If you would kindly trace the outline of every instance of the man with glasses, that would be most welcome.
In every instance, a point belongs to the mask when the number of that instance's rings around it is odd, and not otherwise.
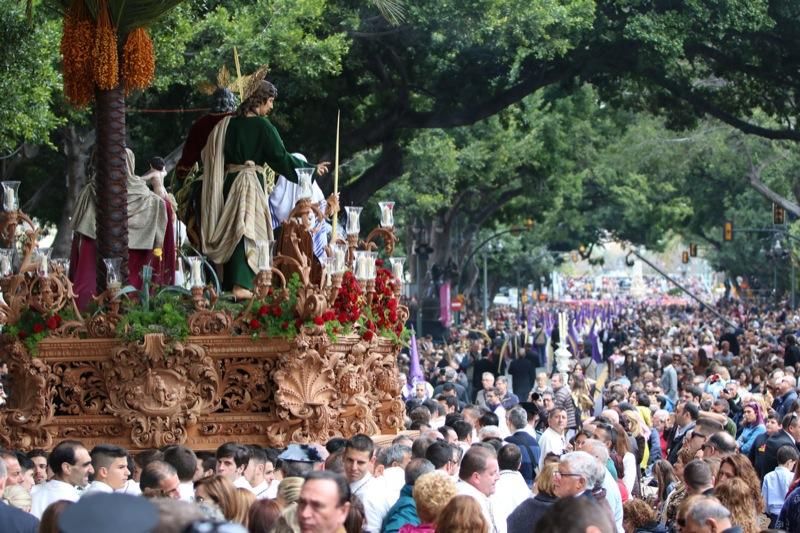
[[[298,500],[297,514],[301,533],[335,533],[342,528],[349,512],[350,504],[350,492],[346,478],[340,474],[329,471],[313,471],[307,475]]]
[[[588,453],[581,451],[566,453],[559,459],[558,470],[554,473],[555,493],[559,498],[572,497],[585,497],[591,499],[595,499],[591,492],[594,488],[601,485],[604,473],[598,462]]]
[[[701,445],[701,449],[703,452],[703,458],[718,457],[720,458],[737,452],[737,446],[736,442],[730,434],[725,431],[721,431],[713,434]]]

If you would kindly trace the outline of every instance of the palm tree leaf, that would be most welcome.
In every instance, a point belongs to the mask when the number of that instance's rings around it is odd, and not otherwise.
[[[374,4],[384,18],[393,25],[398,25],[405,20],[405,10],[403,0],[373,0]]]
[[[146,27],[156,22],[169,11],[185,0],[108,0],[112,21],[120,36],[124,36],[132,30],[138,27]],[[95,18],[99,8],[100,0],[84,0],[89,11]],[[58,0],[54,3],[58,4],[66,10],[71,5],[71,0]]]

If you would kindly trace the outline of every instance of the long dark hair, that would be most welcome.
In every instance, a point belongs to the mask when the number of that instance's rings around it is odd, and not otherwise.
[[[265,80],[261,80],[250,95],[242,102],[237,111],[237,116],[242,117],[247,115],[247,113],[256,113],[258,108],[271,98],[277,98],[277,88],[270,82]]]

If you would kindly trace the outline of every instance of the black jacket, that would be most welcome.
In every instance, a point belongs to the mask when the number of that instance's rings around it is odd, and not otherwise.
[[[788,445],[791,446],[797,446],[791,436],[782,429],[768,438],[761,445],[757,440],[753,447],[754,449],[758,443],[760,448],[755,452],[755,468],[761,480],[766,474],[772,471],[778,466],[777,457],[777,452],[780,447]]]
[[[518,506],[507,518],[507,528],[508,533],[529,533],[535,530],[537,523],[541,518],[555,502],[557,498],[553,496],[549,496],[543,493],[539,493],[535,497],[527,499]]]

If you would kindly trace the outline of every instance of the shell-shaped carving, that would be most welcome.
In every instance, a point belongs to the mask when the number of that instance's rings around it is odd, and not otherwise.
[[[277,404],[299,418],[307,418],[314,415],[314,407],[329,405],[336,397],[338,392],[334,384],[334,372],[324,364],[318,353],[310,350],[303,359],[296,359],[281,370],[277,370],[274,374],[274,379],[278,386],[275,396]]]

